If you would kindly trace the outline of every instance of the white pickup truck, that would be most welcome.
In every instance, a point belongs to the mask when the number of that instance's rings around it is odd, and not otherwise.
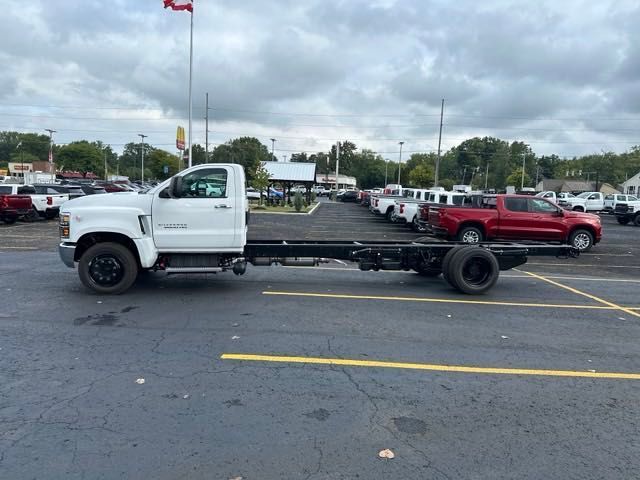
[[[69,198],[68,194],[61,194],[52,189],[50,193],[42,194],[36,193],[36,188],[30,185],[12,184],[4,184],[0,186],[0,193],[13,194],[22,194],[29,195],[32,200],[32,212],[24,218],[32,220],[39,216],[48,219],[55,218],[59,213],[60,208]]]
[[[433,190],[429,189],[413,189],[403,198],[395,199],[394,212],[391,220],[397,222],[410,224],[417,220],[420,204],[428,201],[430,193],[444,191],[444,189]]]
[[[558,200],[557,204],[563,207],[574,211],[589,212],[598,212],[604,210],[604,194],[600,192],[584,192],[574,197],[570,197]]]
[[[329,241],[265,240],[247,241],[248,204],[243,166],[234,164],[203,164],[186,169],[170,179],[147,191],[90,195],[65,202],[60,214],[60,236],[59,255],[66,267],[77,268],[81,283],[99,294],[116,294],[124,292],[133,285],[139,273],[146,270],[160,270],[169,274],[214,273],[230,270],[239,275],[244,274],[249,263],[255,266],[283,265],[314,266],[328,258],[356,262],[362,270],[413,270],[424,276],[437,276],[442,273],[451,286],[464,293],[479,294],[486,292],[496,284],[500,270],[506,270],[524,264],[530,255],[577,256],[578,249],[564,245],[529,245],[484,243],[479,247],[442,242]]]
[[[385,188],[385,194],[378,194],[372,195],[369,208],[372,213],[383,215],[389,220],[391,220],[394,212],[395,202],[397,199],[402,198],[403,189],[398,184],[397,188]]]

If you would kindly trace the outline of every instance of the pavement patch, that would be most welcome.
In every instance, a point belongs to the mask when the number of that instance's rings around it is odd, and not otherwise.
[[[501,375],[538,376],[588,378],[635,380],[640,380],[640,373],[608,372],[539,369],[524,369],[491,367],[414,363],[333,358],[251,354],[223,353],[220,358],[224,360],[282,363],[359,367],[386,368],[417,370],[443,372]]]

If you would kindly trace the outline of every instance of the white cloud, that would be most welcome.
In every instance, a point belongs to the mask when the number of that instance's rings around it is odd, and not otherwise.
[[[239,134],[258,135],[265,142],[274,135],[281,150],[323,150],[337,139],[354,139],[359,146],[394,153],[399,140],[404,140],[406,151],[431,150],[436,143],[440,98],[447,98],[443,144],[448,148],[468,136],[487,135],[528,142],[537,152],[570,155],[610,149],[621,151],[636,143],[640,117],[640,103],[637,98],[640,57],[637,52],[640,9],[636,2],[547,1],[425,2],[418,0],[368,2],[363,0],[246,2],[202,0],[196,4],[194,42],[194,140],[204,141],[204,93],[209,91],[213,112],[211,142],[220,142]],[[56,2],[34,0],[18,8],[4,10],[1,18],[0,73],[0,129],[57,129],[60,143],[83,137],[120,145],[134,139],[137,132],[148,133],[150,142],[171,150],[176,124],[186,125],[187,101],[189,14],[162,10],[161,2],[101,1],[95,0]],[[278,115],[255,112],[306,113],[313,115]]]

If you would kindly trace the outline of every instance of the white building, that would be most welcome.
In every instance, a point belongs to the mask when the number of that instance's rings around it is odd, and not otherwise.
[[[328,188],[335,188],[336,180],[336,176],[334,171],[333,173],[323,174],[316,174],[316,185],[322,185]],[[339,175],[338,189],[346,189],[351,187],[356,188],[356,179],[355,177],[343,175]]]
[[[621,193],[636,195],[640,194],[640,172],[635,175],[623,183],[622,182],[623,192]]]

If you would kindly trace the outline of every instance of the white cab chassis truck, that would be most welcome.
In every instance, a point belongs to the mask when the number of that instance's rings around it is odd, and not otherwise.
[[[314,266],[328,258],[358,262],[361,270],[413,270],[424,276],[436,276],[442,274],[453,287],[464,293],[477,294],[485,292],[495,285],[500,270],[506,270],[525,263],[529,255],[577,256],[577,250],[566,245],[522,244],[508,243],[471,245],[429,240],[408,242],[352,241],[247,241],[248,203],[245,190],[245,175],[242,166],[234,164],[204,164],[187,169],[145,193],[127,192],[86,196],[65,202],[60,213],[60,237],[59,254],[64,264],[71,268],[77,268],[81,282],[90,289],[101,294],[120,294],[131,288],[140,272],[149,270],[163,271],[169,274],[214,273],[230,270],[239,275],[245,274],[248,262],[254,266],[283,265]]]

